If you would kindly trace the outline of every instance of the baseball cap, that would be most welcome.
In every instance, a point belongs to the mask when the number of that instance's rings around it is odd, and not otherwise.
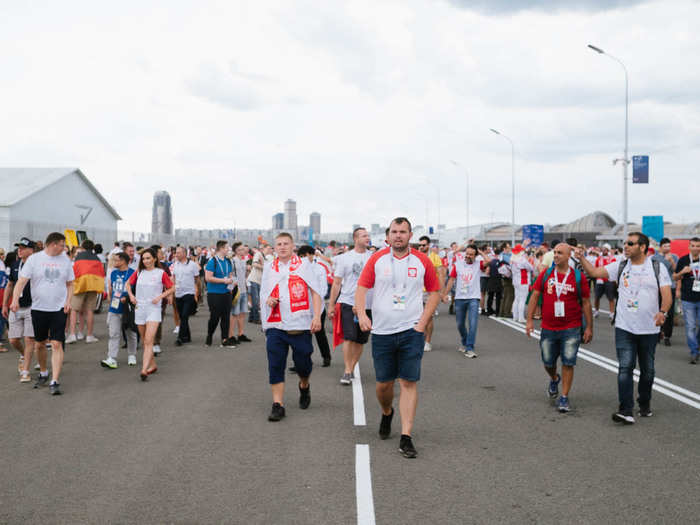
[[[35,243],[26,237],[22,237],[19,242],[14,244],[15,247],[24,247],[35,248]]]

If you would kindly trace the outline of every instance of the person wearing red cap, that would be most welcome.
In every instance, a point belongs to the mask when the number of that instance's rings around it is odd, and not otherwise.
[[[525,249],[523,245],[517,244],[512,250],[511,264],[512,278],[514,289],[513,318],[516,322],[525,323],[526,303],[529,290],[530,279],[534,269],[528,260],[524,251]]]

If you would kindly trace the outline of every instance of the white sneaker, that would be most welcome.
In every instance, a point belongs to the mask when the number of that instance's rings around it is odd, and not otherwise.
[[[431,343],[427,342],[426,342],[424,346],[424,352],[428,352],[432,350],[432,347]]]
[[[173,334],[179,334],[180,326],[178,325],[177,327],[176,325],[173,331]]]
[[[86,337],[80,332],[78,332],[76,336],[77,340],[82,340]]]
[[[457,351],[461,353],[465,353],[466,352],[466,348],[464,346],[460,345],[457,347]]]
[[[118,368],[118,364],[116,360],[110,357],[107,358],[101,361],[101,366],[107,368],[111,369],[115,369]]]
[[[467,350],[464,355],[468,358],[474,358],[478,357],[478,355],[475,351],[471,350]]]
[[[86,344],[87,343],[92,343],[97,342],[100,340],[98,339],[92,335],[88,335],[85,339]]]
[[[154,345],[153,347],[153,351],[154,355],[157,355],[161,353],[161,350],[159,345]]]
[[[35,370],[40,370],[40,364],[38,363],[36,363],[34,367]]]
[[[128,358],[128,366],[136,366],[137,364],[137,360],[136,355],[129,355]]]
[[[75,334],[71,334],[66,338],[65,343],[67,344],[71,344],[76,342],[77,340],[77,338]]]
[[[599,310],[595,309],[593,311],[593,318],[597,318],[599,315]]]

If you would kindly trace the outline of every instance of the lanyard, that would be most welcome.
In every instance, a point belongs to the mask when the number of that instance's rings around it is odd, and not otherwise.
[[[692,271],[694,279],[696,281],[700,280],[700,255],[697,262],[693,262],[691,254],[688,254],[689,258],[689,265]],[[695,267],[692,266],[695,265]]]
[[[394,257],[393,248],[390,248],[391,263],[392,269],[392,288],[396,291],[396,275]],[[407,285],[407,281],[408,277],[406,276],[404,279],[402,287],[402,292],[406,291]],[[410,257],[410,250],[409,252],[406,257]]]
[[[559,284],[557,277],[557,271],[556,266],[553,271],[554,283],[555,287],[555,291],[558,301],[560,300],[560,296],[562,292],[567,280],[570,273],[570,268],[569,266],[562,282]]]
[[[223,276],[222,274],[222,278],[226,278],[228,276],[228,272],[227,274],[224,269],[223,264],[221,264],[217,255],[215,255],[214,258],[216,262],[217,266],[219,266],[221,269]]]

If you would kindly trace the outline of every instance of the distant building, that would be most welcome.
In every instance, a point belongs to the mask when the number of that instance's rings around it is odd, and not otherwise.
[[[321,217],[320,213],[316,212],[311,212],[309,219],[309,225],[312,231],[314,236],[317,236],[321,234]]]
[[[284,203],[284,220],[283,229],[287,230],[294,235],[296,232],[298,224],[297,225],[297,220],[296,201],[289,199]]]
[[[284,229],[284,213],[279,212],[281,213],[277,213],[272,216],[272,229],[275,230],[280,230]]]
[[[378,224],[374,223],[370,225],[372,226],[370,231],[371,235],[376,235],[385,233],[384,232],[384,228],[383,228]]]
[[[88,238],[107,247],[117,240],[117,223],[121,218],[110,204],[95,187],[79,168],[0,168],[0,247],[8,249],[23,236],[36,240],[44,240],[49,233],[56,231],[63,232],[65,228],[84,232]]]
[[[170,195],[165,191],[160,191],[155,193],[153,199],[152,223],[151,234],[157,234],[172,235],[173,233],[172,207]]]
[[[361,225],[359,224],[353,224],[352,226],[352,230],[353,232],[357,229],[361,227]]]

